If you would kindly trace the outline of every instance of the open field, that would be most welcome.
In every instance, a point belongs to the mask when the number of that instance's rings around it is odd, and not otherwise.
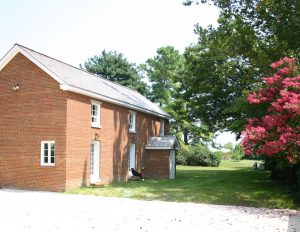
[[[121,197],[148,200],[155,200],[181,202],[188,202],[203,203],[223,205],[232,205],[273,208],[285,208],[294,209],[300,207],[294,202],[292,194],[278,183],[273,182],[270,178],[270,172],[262,170],[253,170],[252,167],[254,161],[244,160],[239,162],[227,161],[222,161],[220,167],[197,167],[177,166],[177,176],[176,180],[155,180],[135,181],[124,183],[119,183],[101,187],[91,187],[73,190],[68,193],[87,194],[100,196]]]

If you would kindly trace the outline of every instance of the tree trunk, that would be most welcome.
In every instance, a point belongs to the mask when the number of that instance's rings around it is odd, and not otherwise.
[[[190,144],[188,142],[188,133],[187,129],[184,129],[183,133],[184,135],[184,144],[186,145]]]

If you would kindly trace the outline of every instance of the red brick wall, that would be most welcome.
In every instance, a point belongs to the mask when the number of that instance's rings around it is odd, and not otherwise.
[[[143,174],[145,178],[161,179],[168,179],[169,177],[169,155],[170,151],[168,150],[146,150],[146,163],[145,168]]]
[[[90,108],[91,104],[89,97],[61,90],[57,82],[22,55],[18,54],[0,73],[0,186],[11,186],[20,188],[62,191],[67,189],[89,185],[90,161],[90,145],[96,134],[101,143],[100,171],[101,185],[117,181],[126,180],[128,175],[129,143],[136,143],[136,152],[137,170],[141,172],[141,167],[146,165],[144,148],[150,136],[159,136],[160,126],[160,118],[136,111],[136,133],[128,133],[128,119],[129,109],[106,102],[102,102],[101,113],[101,129],[91,128]],[[40,166],[40,145],[42,140],[52,140],[56,141],[55,148],[56,161],[54,167]],[[20,91],[14,92],[11,88],[16,84],[20,84]]]
[[[51,78],[30,61],[22,55],[18,53],[11,61],[0,73],[0,186],[11,186],[20,188],[50,190],[61,191],[65,190],[65,164],[66,104],[65,94],[60,90],[57,82]],[[56,144],[56,161],[54,167],[46,167],[40,165],[41,140],[55,140]],[[14,92],[12,88],[17,84],[21,85],[19,91]]]
[[[127,180],[128,172],[129,143],[136,143],[136,152],[137,170],[140,171],[145,159],[145,146],[149,137],[159,135],[160,123],[160,119],[140,112],[136,112],[136,133],[129,133],[128,120],[129,109],[113,104],[95,99],[101,103],[101,129],[91,128],[91,118],[90,114],[91,102],[91,98],[81,95],[69,92],[67,104],[67,113],[68,117],[67,124],[67,188],[72,188],[91,184],[89,180],[90,164],[90,145],[96,134],[101,143],[100,156],[100,172],[101,184],[107,184],[116,181],[120,181]]]

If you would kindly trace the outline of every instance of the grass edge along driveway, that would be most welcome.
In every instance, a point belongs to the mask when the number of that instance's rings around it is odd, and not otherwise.
[[[278,183],[274,182],[270,179],[270,172],[262,170],[253,170],[252,166],[255,161],[244,160],[239,162],[229,161],[222,161],[220,167],[199,167],[177,166],[177,175],[175,180],[156,180],[134,181],[122,183],[116,183],[111,185],[95,187],[89,187],[71,190],[66,193],[79,194],[89,194],[98,196],[121,197],[146,200],[154,200],[180,202],[185,202],[202,203],[224,205],[231,205],[257,207],[291,209],[299,209],[299,205],[294,202],[292,194],[283,186]]]

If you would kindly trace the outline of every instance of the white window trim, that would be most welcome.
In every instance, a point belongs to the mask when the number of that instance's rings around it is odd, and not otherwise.
[[[98,112],[97,116],[98,120],[97,122],[92,122],[92,111],[90,115],[91,115],[91,127],[96,128],[101,128],[101,102],[93,100],[91,100],[91,108],[92,106],[92,105],[96,105],[98,108],[99,109]]]
[[[41,166],[55,166],[56,156],[55,141],[41,141],[41,157],[40,155],[41,162]],[[48,145],[48,163],[45,163],[44,160],[44,144],[46,144],[47,143],[49,144],[54,143],[54,163],[49,163],[51,160],[51,146]]]
[[[129,131],[129,132],[134,133],[136,133],[136,112],[132,111],[129,111],[128,119]],[[130,120],[130,115],[134,115],[134,119],[133,128],[130,128],[131,123]]]
[[[164,120],[160,120],[160,136],[164,136],[165,134],[165,121]]]

